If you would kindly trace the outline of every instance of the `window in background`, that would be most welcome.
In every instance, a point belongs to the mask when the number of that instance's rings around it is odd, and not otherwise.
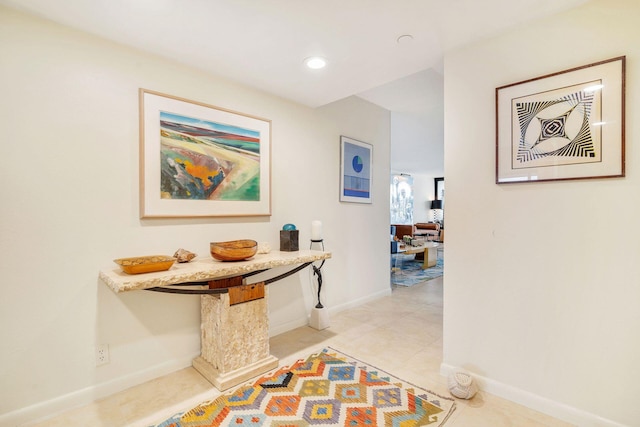
[[[413,224],[413,178],[409,175],[405,174],[391,175],[390,202],[391,224]]]

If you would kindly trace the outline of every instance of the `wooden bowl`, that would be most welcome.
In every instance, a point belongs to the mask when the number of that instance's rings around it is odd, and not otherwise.
[[[115,263],[119,265],[124,272],[128,274],[136,274],[168,270],[175,262],[176,258],[164,255],[155,255],[151,256],[147,256],[130,258],[123,258],[114,260]]]
[[[257,242],[253,240],[234,240],[236,241],[218,242],[210,242],[210,252],[213,258],[222,261],[238,261],[250,258],[256,254],[257,250]]]

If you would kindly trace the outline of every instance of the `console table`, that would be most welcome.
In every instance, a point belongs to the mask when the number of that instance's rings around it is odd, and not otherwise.
[[[197,258],[188,263],[176,264],[166,271],[131,275],[124,273],[120,269],[102,270],[99,274],[100,279],[116,293],[137,290],[146,290],[173,293],[201,295],[201,355],[193,361],[193,366],[218,389],[223,391],[278,366],[278,359],[269,353],[268,316],[268,284],[292,275],[314,262],[331,258],[331,252],[308,250],[292,252],[273,251],[268,254],[258,254],[249,260],[234,262],[224,262],[211,259]],[[247,277],[278,267],[298,265],[289,271],[259,283],[247,283]]]

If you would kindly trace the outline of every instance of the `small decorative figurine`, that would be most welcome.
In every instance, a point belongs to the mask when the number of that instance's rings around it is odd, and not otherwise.
[[[469,373],[462,371],[458,371],[451,374],[448,379],[448,384],[450,392],[453,396],[463,399],[471,399],[475,395],[478,390],[477,384],[475,382],[473,377]]]

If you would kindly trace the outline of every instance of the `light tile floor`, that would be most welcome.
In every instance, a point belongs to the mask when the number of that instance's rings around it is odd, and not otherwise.
[[[287,365],[327,345],[443,396],[449,396],[446,379],[439,374],[442,352],[443,279],[439,278],[410,287],[393,288],[393,294],[332,316],[330,328],[320,331],[307,327],[302,327],[274,337],[270,341],[272,354],[280,359],[280,365]],[[192,368],[187,368],[121,392],[109,397],[35,425],[40,427],[109,426],[142,426],[154,421],[162,421],[164,415],[169,416],[189,403],[214,398],[219,393]],[[571,426],[566,423],[519,405],[481,391],[470,401],[456,399],[457,409],[446,423],[446,427],[501,427],[506,426],[529,427],[550,427]]]

